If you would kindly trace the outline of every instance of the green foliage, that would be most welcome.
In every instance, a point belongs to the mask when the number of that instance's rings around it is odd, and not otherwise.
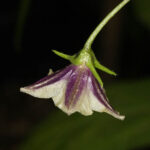
[[[59,110],[51,115],[45,121],[35,128],[30,137],[21,146],[20,150],[85,150],[131,150],[140,147],[150,146],[150,91],[149,93],[150,85],[150,80],[146,80],[136,81],[125,81],[114,84],[107,86],[107,93],[112,105],[116,108],[118,108],[121,113],[122,114],[126,115],[126,119],[123,121],[118,120],[104,113],[97,113],[95,112],[92,116],[86,117],[76,113],[75,115],[68,116]]]
[[[136,17],[147,27],[150,29],[150,0],[137,0],[133,1],[133,4],[135,12]]]

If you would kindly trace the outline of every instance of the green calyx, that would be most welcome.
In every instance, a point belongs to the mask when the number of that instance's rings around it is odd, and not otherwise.
[[[98,81],[103,88],[103,83],[99,75],[96,70],[96,68],[109,74],[117,76],[115,75],[117,74],[101,64],[100,63],[96,58],[96,57],[92,49],[89,50],[83,49],[78,53],[80,54],[71,55],[73,56],[65,54],[61,52],[54,50],[52,50],[55,54],[65,59],[69,60],[72,64],[77,65],[83,65],[83,64],[87,66],[90,69],[94,76]]]
[[[103,83],[98,73],[97,74],[96,68],[109,74],[112,75],[116,76],[117,74],[111,70],[101,64],[97,59],[91,47],[95,39],[98,34],[111,18],[122,8],[131,0],[124,0],[114,8],[100,23],[91,34],[85,43],[83,49],[77,54],[71,56],[55,50],[53,50],[54,53],[59,56],[70,61],[72,64],[77,65],[81,65],[85,64],[91,71],[96,79],[97,79],[101,86],[102,87],[103,87]]]

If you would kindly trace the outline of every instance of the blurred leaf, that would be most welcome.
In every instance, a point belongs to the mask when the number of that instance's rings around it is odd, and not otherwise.
[[[85,150],[131,150],[140,147],[150,146],[150,84],[150,80],[143,80],[139,81],[126,81],[110,85],[106,89],[110,100],[114,107],[114,108],[118,108],[121,113],[126,115],[126,119],[123,121],[118,120],[104,113],[95,113],[91,116],[87,117],[81,115],[77,113],[71,116],[68,116],[59,110],[55,113],[51,114],[48,119],[37,127],[33,132],[27,141],[23,143],[20,150]]]
[[[133,4],[136,16],[140,21],[150,29],[150,0],[136,0],[132,2],[134,3]]]

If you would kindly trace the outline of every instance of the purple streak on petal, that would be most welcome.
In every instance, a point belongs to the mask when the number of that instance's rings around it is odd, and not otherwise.
[[[96,80],[92,74],[92,72],[90,76],[91,80],[91,83],[88,84],[92,84],[90,86],[94,95],[95,95],[101,104],[102,104],[111,111],[115,112],[116,113],[109,104],[108,101],[108,100],[105,94],[104,90],[100,85],[97,80]]]
[[[69,66],[62,70],[58,71],[57,72],[47,76],[38,81],[33,84],[27,87],[29,88],[38,89],[45,86],[49,85],[58,81],[62,79],[63,79],[67,78],[72,71],[74,71],[76,66],[72,65]]]
[[[68,109],[76,105],[76,103],[77,103],[80,96],[83,90],[83,89],[86,85],[88,77],[87,74],[87,68],[80,68],[78,67],[75,72],[72,73],[70,77],[68,82],[66,91],[65,96],[65,104]]]

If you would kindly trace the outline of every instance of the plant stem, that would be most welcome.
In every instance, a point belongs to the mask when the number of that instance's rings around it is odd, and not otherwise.
[[[116,15],[118,11],[119,13],[119,10],[125,6],[130,0],[124,0],[119,4],[105,17],[99,24],[91,34],[85,43],[84,48],[84,49],[89,50],[91,49],[91,46],[95,39],[98,34],[107,23],[114,15],[115,17],[115,13]]]

